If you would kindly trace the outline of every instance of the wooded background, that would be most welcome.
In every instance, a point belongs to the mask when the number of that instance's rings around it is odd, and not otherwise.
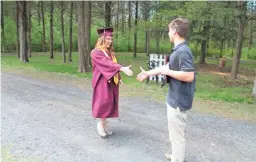
[[[147,54],[151,53],[168,54],[172,49],[168,36],[168,25],[173,18],[178,17],[185,17],[189,19],[191,24],[190,37],[188,41],[195,57],[199,57],[199,64],[204,64],[206,57],[222,58],[223,56],[233,58],[231,74],[232,78],[236,80],[240,59],[252,59],[256,60],[256,22],[256,1],[225,1],[221,2],[207,1],[194,2],[172,1],[111,1],[99,2],[81,1],[77,2],[73,1],[69,2],[45,1],[19,1],[17,2],[1,1],[1,53],[7,53],[16,52],[17,57],[19,57],[21,62],[29,62],[29,57],[33,57],[32,52],[49,52],[49,58],[54,59],[55,52],[61,51],[63,57],[63,62],[68,62],[72,61],[72,52],[78,51],[79,55],[78,60],[78,72],[86,72],[90,71],[90,52],[94,47],[97,37],[96,29],[104,27],[114,27],[114,47],[117,52],[133,52],[133,56],[136,57],[138,52]]]

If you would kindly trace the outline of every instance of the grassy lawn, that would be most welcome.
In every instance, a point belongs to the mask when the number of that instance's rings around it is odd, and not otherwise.
[[[249,61],[240,61],[242,62],[240,66],[243,71],[243,75],[242,75],[235,81],[230,79],[227,73],[218,74],[216,69],[216,65],[202,67],[199,68],[199,72],[196,77],[196,90],[195,97],[202,100],[209,100],[230,102],[247,103],[251,104],[256,102],[251,97],[251,93],[252,91],[254,70],[256,67],[256,61]],[[83,74],[77,72],[77,53],[73,53],[73,63],[62,63],[62,58],[60,53],[55,53],[55,59],[53,60],[49,59],[49,54],[37,53],[33,53],[32,57],[29,63],[20,63],[18,58],[14,55],[2,55],[2,68],[8,67],[17,68],[28,68],[35,69],[40,71],[44,71],[62,73],[74,75],[81,77],[91,78],[91,72]],[[132,64],[132,69],[135,75],[132,77],[128,77],[122,74],[123,79],[126,84],[138,88],[149,89],[153,91],[159,96],[164,96],[167,91],[167,86],[163,88],[160,88],[160,85],[156,85],[155,82],[151,82],[148,86],[143,83],[140,83],[135,79],[137,74],[140,72],[139,67],[141,66],[147,70],[147,65],[148,59],[145,54],[138,54],[137,58],[133,58],[131,53],[117,53],[118,61],[123,65],[128,65]],[[217,64],[216,60],[209,59],[207,62],[209,64]],[[228,61],[227,65],[227,69],[231,69],[231,61]]]
[[[231,80],[228,73],[222,73],[218,72],[217,61],[212,59],[206,60],[207,65],[197,65],[198,69],[195,98],[194,109],[203,112],[217,114],[227,117],[232,117],[242,119],[248,118],[251,120],[256,121],[256,111],[255,106],[256,100],[251,97],[254,75],[254,71],[256,67],[256,61],[241,61],[238,80]],[[46,78],[55,77],[60,77],[59,80],[64,80],[63,74],[66,76],[78,76],[82,80],[73,82],[81,87],[85,86],[83,77],[88,79],[88,86],[90,86],[90,79],[92,75],[91,72],[83,74],[77,72],[77,53],[73,52],[73,59],[74,61],[70,63],[63,63],[61,53],[55,53],[55,59],[53,60],[49,59],[49,53],[44,54],[42,53],[33,53],[29,63],[21,63],[17,57],[13,54],[3,54],[1,57],[2,70],[12,69],[12,71],[22,71],[26,73],[35,73],[32,75],[37,75],[36,77]],[[143,66],[146,70],[148,59],[145,54],[138,54],[137,58],[133,58],[132,53],[117,53],[118,61],[123,65],[128,65],[132,64],[132,69],[134,72],[134,76],[128,77],[122,74],[123,81],[125,82],[125,86],[121,86],[121,96],[131,96],[135,97],[139,96],[143,98],[151,99],[158,102],[164,103],[167,91],[167,85],[162,88],[154,82],[150,82],[149,84],[141,83],[136,80],[136,75],[140,72],[139,67]],[[231,66],[231,61],[229,60],[227,64],[226,71],[230,70]],[[46,73],[48,72],[54,72],[52,73]],[[66,81],[70,83],[70,80]],[[57,75],[57,73],[62,75]],[[50,76],[49,74],[54,74]]]

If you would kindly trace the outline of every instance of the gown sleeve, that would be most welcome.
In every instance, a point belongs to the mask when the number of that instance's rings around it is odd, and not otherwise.
[[[104,53],[102,51],[98,50],[94,50],[91,54],[92,61],[94,65],[107,80],[110,80],[113,76],[119,72],[122,66],[118,64],[113,62],[113,61],[106,57]]]

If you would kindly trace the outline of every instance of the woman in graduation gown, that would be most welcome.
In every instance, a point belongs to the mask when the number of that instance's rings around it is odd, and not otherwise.
[[[97,31],[100,36],[98,39],[94,50],[92,50],[91,55],[93,72],[92,81],[93,90],[92,107],[92,113],[94,118],[98,118],[100,119],[97,125],[97,129],[98,133],[101,137],[105,137],[113,132],[107,131],[106,127],[107,123],[106,118],[114,118],[119,117],[118,105],[119,97],[119,86],[122,81],[119,72],[123,72],[127,75],[132,77],[133,73],[130,69],[130,66],[124,67],[118,63],[114,53],[112,41],[113,41],[112,33],[114,28],[105,28],[103,29],[98,29]]]

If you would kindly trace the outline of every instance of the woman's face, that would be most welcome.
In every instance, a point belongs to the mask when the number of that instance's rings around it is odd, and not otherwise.
[[[105,47],[109,48],[112,44],[113,38],[114,37],[106,36],[105,39]]]

